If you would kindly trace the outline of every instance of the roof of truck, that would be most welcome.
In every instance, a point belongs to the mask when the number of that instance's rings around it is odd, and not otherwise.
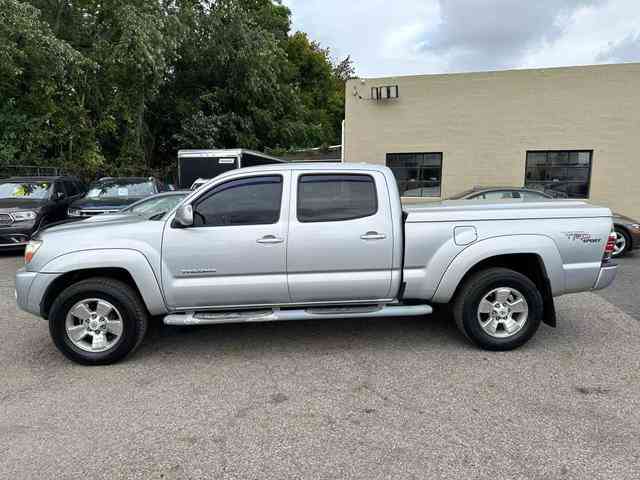
[[[327,170],[350,170],[348,171],[359,170],[389,172],[388,167],[381,165],[362,163],[345,163],[315,162],[305,163],[281,163],[252,167],[247,167],[239,169],[231,170],[219,176],[241,172],[256,172],[271,171],[308,170],[318,171]]]

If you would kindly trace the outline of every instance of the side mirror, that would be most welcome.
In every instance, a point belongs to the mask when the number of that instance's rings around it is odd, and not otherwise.
[[[54,200],[57,201],[63,200],[66,196],[64,192],[59,191],[57,192],[56,192],[54,196]]]
[[[193,209],[192,205],[189,204],[180,206],[177,210],[174,218],[173,225],[178,228],[184,228],[188,227],[193,226],[194,222],[194,218]]]

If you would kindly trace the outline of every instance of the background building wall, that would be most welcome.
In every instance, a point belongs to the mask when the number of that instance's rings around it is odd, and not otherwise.
[[[385,164],[387,153],[443,152],[442,198],[477,185],[524,185],[526,150],[593,150],[590,198],[592,202],[609,206],[620,212],[640,219],[640,64],[612,65],[478,73],[397,77],[349,81],[346,88],[345,161]],[[399,85],[399,99],[378,102],[369,99],[372,86]]]

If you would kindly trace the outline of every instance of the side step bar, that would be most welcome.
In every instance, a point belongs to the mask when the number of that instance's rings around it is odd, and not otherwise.
[[[376,305],[372,306],[317,307],[303,309],[289,309],[283,310],[279,308],[247,311],[209,312],[189,312],[167,315],[163,320],[165,324],[182,326],[189,325],[205,325],[229,323],[285,321],[294,320],[310,320],[322,318],[373,318],[399,316],[418,316],[432,314],[432,307],[425,305]]]

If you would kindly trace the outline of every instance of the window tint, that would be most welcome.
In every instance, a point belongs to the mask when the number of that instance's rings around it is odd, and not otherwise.
[[[592,151],[527,151],[525,182],[526,187],[541,189],[555,197],[588,198],[592,159]]]
[[[442,153],[395,153],[391,154],[387,154],[386,161],[387,166],[392,170],[395,176],[401,196],[410,197],[440,197],[441,193],[442,159]]]
[[[74,181],[69,180],[65,180],[64,183],[67,193],[69,196],[73,196],[78,195],[79,191]]]
[[[377,212],[377,196],[374,179],[368,175],[346,174],[329,174],[323,175],[311,174],[301,176],[298,182],[297,217],[300,222],[317,222],[340,221],[370,216]]]
[[[194,222],[196,226],[224,226],[274,224],[279,221],[282,193],[282,177],[278,175],[271,175],[233,180],[217,186],[202,200],[198,201],[194,209]]]
[[[69,195],[69,194],[65,187],[66,187],[65,182],[61,181],[56,181],[54,184],[54,193],[56,193],[60,192],[66,194],[64,195]]]

